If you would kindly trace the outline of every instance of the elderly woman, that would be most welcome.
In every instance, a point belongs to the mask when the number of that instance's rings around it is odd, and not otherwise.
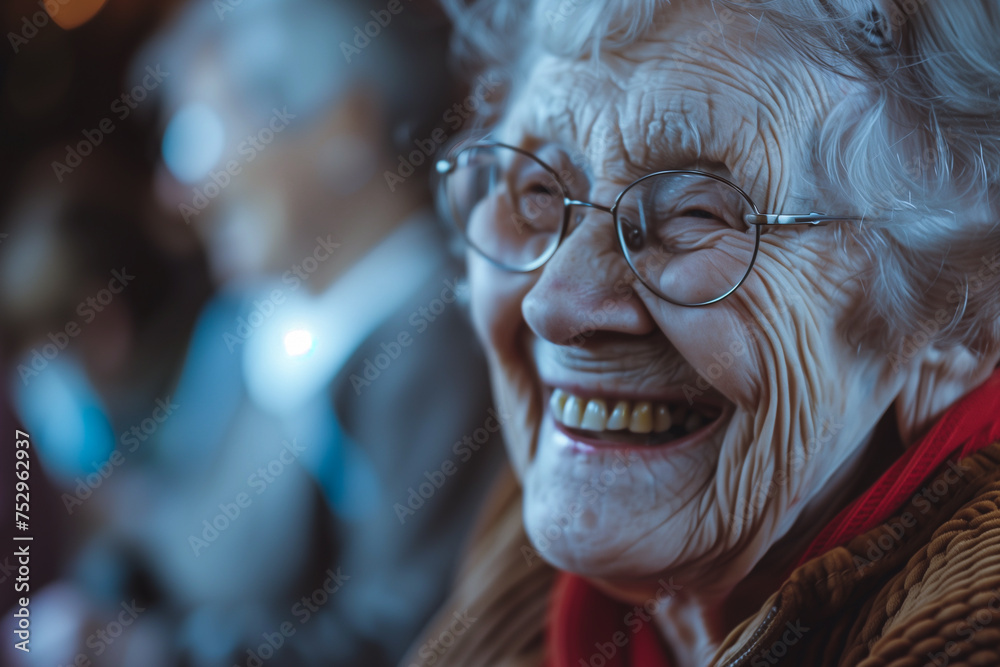
[[[489,357],[517,486],[496,491],[453,597],[410,656],[421,665],[682,666],[719,665],[1000,665],[1000,375],[1000,231],[1000,7],[992,1],[891,0],[543,2],[456,8],[456,25],[489,72],[507,74],[507,95],[482,106],[477,131],[437,162],[443,205],[468,242],[473,321]]]

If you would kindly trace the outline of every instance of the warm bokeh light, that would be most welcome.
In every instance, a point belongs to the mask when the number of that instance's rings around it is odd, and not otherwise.
[[[56,24],[65,29],[73,29],[82,25],[94,17],[105,4],[107,0],[53,0],[43,4],[46,10]]]

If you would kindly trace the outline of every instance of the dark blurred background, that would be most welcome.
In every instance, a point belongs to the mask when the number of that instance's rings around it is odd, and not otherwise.
[[[453,80],[446,61],[448,25],[438,6],[419,0],[33,0],[6,0],[1,10],[4,38],[0,51],[0,338],[3,512],[12,514],[15,501],[14,429],[30,433],[30,528],[18,533],[12,517],[3,520],[0,581],[4,665],[395,665],[443,596],[474,513],[502,459],[481,356],[466,323],[461,271],[447,231],[433,215],[428,176],[434,153],[457,136],[466,117],[488,101],[492,89],[465,90]],[[31,653],[15,650],[13,612],[17,607],[14,534],[32,536],[30,567]]]

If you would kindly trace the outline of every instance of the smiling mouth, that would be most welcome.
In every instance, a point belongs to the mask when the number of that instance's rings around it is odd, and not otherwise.
[[[717,406],[701,403],[690,404],[686,401],[633,401],[600,397],[585,397],[557,388],[552,391],[549,400],[549,410],[558,427],[568,434],[594,444],[655,446],[669,443],[709,429],[719,420],[723,411]]]

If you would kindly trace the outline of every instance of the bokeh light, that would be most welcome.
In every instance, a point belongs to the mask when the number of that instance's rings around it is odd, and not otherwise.
[[[184,105],[171,119],[163,136],[162,151],[165,163],[173,175],[179,180],[185,183],[194,183],[203,179],[216,164],[222,155],[225,139],[225,131],[223,123],[218,114],[206,104],[195,103]]]
[[[53,0],[43,4],[53,21],[61,27],[68,30],[81,26],[95,16],[105,4],[107,0]]]
[[[288,355],[293,357],[305,355],[313,349],[313,336],[309,331],[302,329],[297,329],[287,333],[284,338],[284,343],[285,349]]]

